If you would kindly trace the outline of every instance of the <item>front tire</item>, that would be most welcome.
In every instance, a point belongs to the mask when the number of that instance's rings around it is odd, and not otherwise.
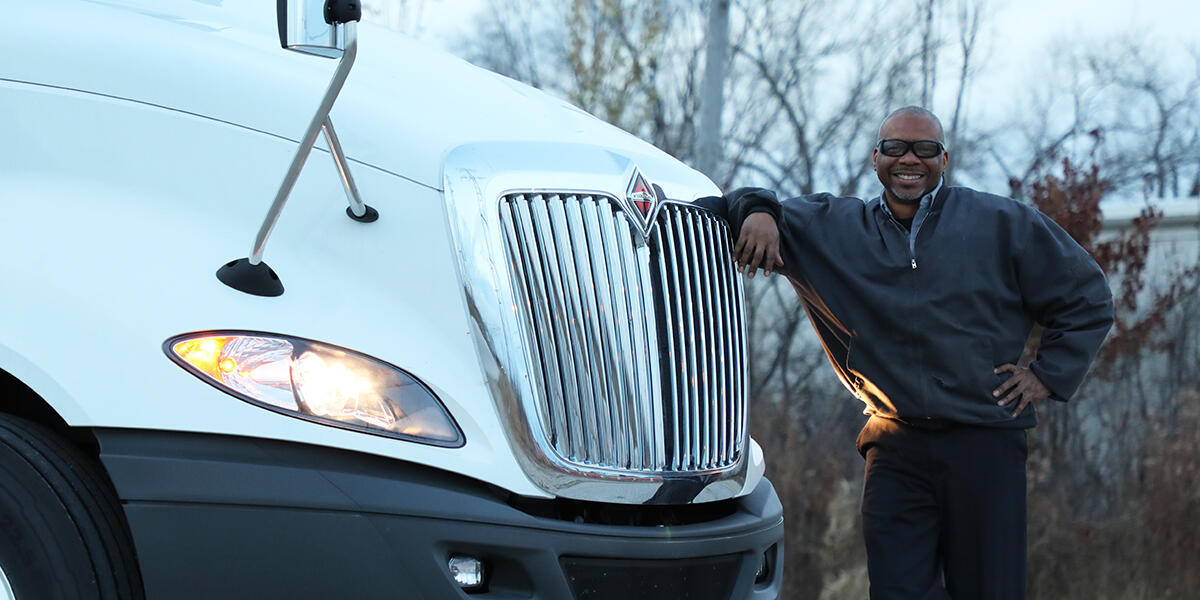
[[[55,432],[25,419],[0,413],[0,571],[11,588],[10,599],[119,600],[144,598],[132,540],[113,487],[96,462]],[[7,594],[0,581],[0,600]]]

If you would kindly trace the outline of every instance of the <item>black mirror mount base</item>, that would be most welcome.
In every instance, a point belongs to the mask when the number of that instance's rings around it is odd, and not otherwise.
[[[377,221],[379,217],[378,211],[369,205],[364,205],[365,211],[362,216],[355,215],[351,207],[346,207],[346,214],[352,219],[359,222],[368,223]]]
[[[275,272],[266,263],[251,264],[248,258],[241,258],[228,262],[217,270],[216,275],[221,282],[234,289],[252,295],[268,297],[273,297],[282,295],[284,291],[284,286]]]

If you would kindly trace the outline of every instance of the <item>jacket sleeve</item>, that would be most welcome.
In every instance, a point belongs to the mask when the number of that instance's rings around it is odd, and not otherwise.
[[[716,196],[704,197],[696,200],[695,204],[720,215],[729,223],[731,236],[735,241],[739,238],[741,226],[747,216],[757,212],[768,212],[775,218],[776,222],[780,222],[782,210],[781,205],[774,192],[762,188],[744,187],[732,191],[722,196]]]
[[[1022,298],[1027,310],[1044,329],[1037,358],[1029,367],[1057,400],[1066,401],[1074,394],[1082,381],[1113,323],[1113,305],[1111,292],[1103,272],[1087,252],[1053,221],[1040,212],[1035,211],[1030,237],[1018,257],[1016,268]]]

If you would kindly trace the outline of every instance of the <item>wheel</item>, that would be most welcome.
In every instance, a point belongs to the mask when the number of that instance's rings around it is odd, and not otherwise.
[[[119,600],[144,598],[132,540],[113,487],[96,462],[59,435],[31,421],[0,412],[0,600],[80,599]]]

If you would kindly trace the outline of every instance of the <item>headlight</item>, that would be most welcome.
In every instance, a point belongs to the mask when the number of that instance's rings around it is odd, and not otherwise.
[[[303,339],[266,333],[216,331],[181,335],[167,340],[163,349],[175,362],[217,388],[243,400],[273,411],[325,424],[440,446],[458,447],[464,443],[461,431],[434,394],[418,380],[398,368],[371,357],[341,348]]]

